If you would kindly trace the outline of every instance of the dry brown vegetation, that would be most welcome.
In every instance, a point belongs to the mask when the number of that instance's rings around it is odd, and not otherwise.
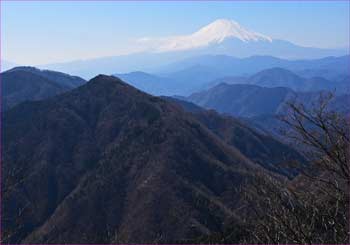
[[[214,236],[204,241],[211,243],[227,243],[234,242],[247,243],[282,244],[287,243],[310,244],[314,243],[323,244],[344,244],[349,243],[349,186],[350,182],[349,173],[350,168],[349,153],[349,121],[341,115],[331,111],[327,107],[332,98],[332,94],[327,95],[321,95],[318,105],[309,110],[301,104],[294,102],[288,103],[289,111],[281,120],[290,127],[286,132],[286,136],[293,140],[302,148],[310,163],[307,168],[303,168],[300,175],[292,181],[281,181],[265,175],[256,174],[256,181],[245,186],[241,191],[249,211],[248,215],[239,228],[230,228],[222,234]]]

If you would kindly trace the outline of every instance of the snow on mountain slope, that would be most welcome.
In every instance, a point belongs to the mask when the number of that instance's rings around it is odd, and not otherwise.
[[[141,43],[154,45],[154,51],[161,52],[174,51],[178,51],[191,49],[204,47],[208,46],[212,44],[217,44],[222,42],[227,39],[237,39],[243,42],[255,42],[259,41],[272,42],[272,39],[269,37],[256,32],[250,31],[241,26],[240,24],[232,20],[223,19],[219,19],[215,21],[197,31],[192,34],[188,35],[177,36],[161,38],[143,38],[139,40]]]

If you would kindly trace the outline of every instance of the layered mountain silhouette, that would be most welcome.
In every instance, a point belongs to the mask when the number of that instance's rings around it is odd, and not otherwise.
[[[253,117],[265,115],[274,115],[284,113],[286,110],[286,104],[288,101],[295,100],[301,102],[307,106],[310,106],[319,99],[320,93],[316,92],[296,92],[291,89],[284,87],[277,87],[271,88],[248,84],[230,84],[222,83],[206,91],[195,93],[186,99],[205,108],[214,109],[219,112],[235,116],[246,117]],[[346,95],[337,96],[330,105],[332,109],[345,113],[350,111],[345,107],[350,98],[350,94],[344,94]],[[264,82],[269,83],[270,79],[265,79],[264,75],[258,74],[261,77],[256,77],[258,82],[257,83],[261,82],[265,86]],[[277,79],[282,83],[288,83],[288,78]],[[279,84],[274,83],[270,86],[274,85],[278,86]],[[292,81],[296,81],[293,78]]]
[[[302,78],[290,71],[282,68],[272,68],[270,69],[264,70],[254,75],[249,78],[249,83],[264,87],[287,87],[291,88],[295,90],[299,90],[301,89],[305,86],[304,81],[304,79]]]
[[[349,70],[347,68],[350,64],[349,55],[334,57],[325,57],[318,59],[301,59],[297,60],[283,59],[277,57],[256,55],[243,58],[234,57],[229,55],[202,55],[187,58],[173,63],[161,66],[158,68],[157,72],[164,74],[186,69],[187,68],[195,66],[201,66],[210,69],[216,70],[220,76],[227,75],[233,76],[242,75],[251,75],[260,71],[276,67],[287,69],[297,73],[303,74],[307,77],[317,76],[321,76],[331,80],[339,74],[349,74]]]
[[[32,67],[16,67],[1,74],[2,98],[2,108],[5,110],[14,106],[24,101],[41,100],[68,91],[85,83],[83,79],[75,76],[71,76],[63,73],[46,70],[42,70]]]
[[[294,73],[288,70],[281,68],[273,68],[264,70],[254,75],[247,79],[248,83],[258,85],[264,87],[287,87],[292,89],[296,91],[319,91],[326,90],[331,91],[333,90],[338,93],[350,93],[350,85],[349,81],[330,81],[322,77],[317,77],[305,78],[301,77]]]
[[[233,119],[222,117],[214,112],[209,112],[192,105],[192,112],[186,112],[181,107],[190,108],[182,102],[182,106],[170,101],[148,95],[113,77],[100,75],[87,83],[71,91],[43,101],[24,102],[5,112],[3,119],[2,136],[2,238],[5,243],[144,243],[173,242],[219,231],[226,222],[240,222],[240,199],[235,188],[251,180],[251,174],[257,172],[268,174],[268,169],[284,173],[280,163],[293,159],[302,159],[295,151],[269,137],[262,135]]]
[[[250,117],[265,114],[274,114],[283,109],[284,108],[280,108],[293,93],[290,89],[281,87],[277,88],[265,88],[254,85],[242,84],[228,84],[222,83],[206,91],[195,93],[188,97],[188,100],[208,109],[214,109],[219,112],[242,117]]]
[[[177,94],[178,95],[188,95],[196,91],[202,90],[206,84],[209,84],[213,79],[217,78],[218,74],[215,70],[201,66],[194,66],[178,71],[162,75],[156,75],[148,73],[142,72],[134,72],[123,74],[114,74],[114,76],[118,77],[126,81],[131,85],[136,87],[144,91],[153,95],[165,95],[169,96]]]
[[[349,93],[350,89],[350,81],[349,71],[345,68],[349,66],[349,56],[339,57],[331,57],[318,60],[307,60],[291,61],[279,59],[272,57],[252,57],[244,59],[239,59],[227,56],[202,56],[192,58],[161,68],[156,73],[134,72],[114,75],[123,79],[132,85],[142,90],[155,95],[165,95],[169,96],[176,95],[188,96],[192,93],[207,89],[223,82],[231,84],[254,84],[266,87],[287,87],[297,91],[309,91],[334,90],[338,93]]]

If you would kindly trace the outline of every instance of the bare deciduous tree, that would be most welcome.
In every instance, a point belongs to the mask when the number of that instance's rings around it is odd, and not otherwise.
[[[247,228],[250,235],[243,237],[241,242],[254,243],[300,243],[304,244],[319,243],[349,243],[349,194],[350,174],[349,148],[350,144],[349,137],[349,121],[343,116],[329,109],[329,104],[333,97],[331,93],[327,95],[321,95],[318,105],[308,109],[302,104],[295,102],[288,103],[288,113],[281,119],[288,127],[287,136],[304,149],[305,156],[309,159],[309,165],[303,168],[299,176],[291,181],[281,181],[257,174],[255,183],[251,183],[242,191],[251,211],[250,218],[254,220]]]

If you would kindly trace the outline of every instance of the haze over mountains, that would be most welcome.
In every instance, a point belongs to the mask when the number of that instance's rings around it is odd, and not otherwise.
[[[286,111],[286,103],[290,101],[298,101],[302,103],[306,106],[310,106],[317,101],[320,96],[318,92],[297,92],[285,87],[278,87],[270,88],[247,84],[230,84],[222,83],[206,91],[195,93],[185,99],[205,108],[214,109],[219,112],[235,116],[246,117],[253,117],[272,114],[281,114]],[[350,112],[347,102],[350,102],[350,94],[346,94],[342,96],[337,96],[332,103],[332,109],[346,113]]]
[[[144,52],[137,52],[125,55],[106,57],[102,57],[86,60],[79,60],[54,64],[40,65],[39,67],[63,72],[89,79],[99,74],[104,74],[125,73],[135,71],[153,72],[157,68],[192,57],[206,55],[227,55],[235,57],[242,58],[259,55],[260,56],[272,56],[286,59],[316,59],[328,56],[340,56],[348,54],[348,50],[344,49],[323,49],[308,47],[301,47],[285,40],[276,40],[266,35],[257,33],[246,28],[233,20],[219,19],[203,27],[199,30],[191,34],[187,35],[157,38],[148,37],[140,38],[139,44],[144,47]]]
[[[348,67],[350,67],[349,56],[333,57],[329,57],[313,60],[297,60],[293,61],[264,56],[255,56],[241,59],[223,55],[207,55],[193,57],[168,65],[161,66],[151,73],[143,71],[139,71],[127,73],[119,73],[111,72],[116,76],[121,78],[132,85],[142,90],[155,95],[186,95],[210,88],[222,82],[230,83],[255,84],[269,87],[278,86],[288,87],[298,91],[332,90],[336,89],[338,93],[348,93],[349,89],[350,73]],[[252,76],[256,74],[256,78]]]
[[[298,59],[296,60],[284,59],[271,56],[267,56],[255,55],[244,58],[239,58],[228,55],[208,55],[196,56],[179,61],[165,66],[160,69],[159,73],[166,73],[178,71],[194,66],[202,66],[213,69],[214,68],[222,74],[231,75],[244,75],[258,72],[262,70],[277,67],[288,69],[297,73],[309,71],[322,72],[326,75],[325,71],[334,72],[328,75],[340,73],[348,73],[347,65],[350,65],[349,54],[337,57],[323,57],[319,59]]]
[[[273,124],[278,124],[273,116],[283,112],[286,102],[292,99],[297,98],[306,105],[310,105],[317,100],[320,91],[335,92],[337,96],[333,102],[333,110],[348,114],[346,105],[349,100],[350,88],[350,77],[345,69],[349,64],[349,56],[337,57],[330,57],[317,60],[307,60],[291,61],[268,57],[253,57],[245,59],[238,59],[226,56],[201,56],[185,60],[168,67],[159,75],[155,75],[143,72],[135,72],[123,74],[114,74],[118,77],[141,90],[154,95],[186,95],[180,99],[193,102],[205,108],[214,109],[221,113],[225,113],[234,116],[252,118],[267,130]],[[23,101],[30,100],[41,100],[67,91],[84,83],[83,79],[65,74],[46,70],[42,71],[31,67],[17,67],[3,74],[3,109],[8,109]],[[241,67],[243,71],[249,71],[258,70],[263,67],[277,64],[295,70],[293,72],[284,68],[276,67],[265,69],[247,76],[223,76],[228,71],[237,69]],[[304,78],[296,73],[306,74]],[[262,63],[269,60],[271,63]],[[319,76],[306,76],[312,74]]]
[[[287,87],[297,91],[317,91],[326,90],[331,91],[335,90],[338,93],[349,93],[350,73],[345,67],[350,67],[350,56],[336,57],[331,57],[318,60],[305,60],[293,61],[283,60],[272,57],[252,57],[244,59],[238,59],[226,56],[201,56],[182,61],[167,67],[157,74],[153,74],[142,72],[135,72],[123,74],[114,74],[115,76],[120,77],[131,84],[149,93],[156,95],[190,95],[191,93],[207,89],[216,85],[222,82],[237,84],[253,84],[265,87]],[[301,76],[305,73],[305,77]]]

